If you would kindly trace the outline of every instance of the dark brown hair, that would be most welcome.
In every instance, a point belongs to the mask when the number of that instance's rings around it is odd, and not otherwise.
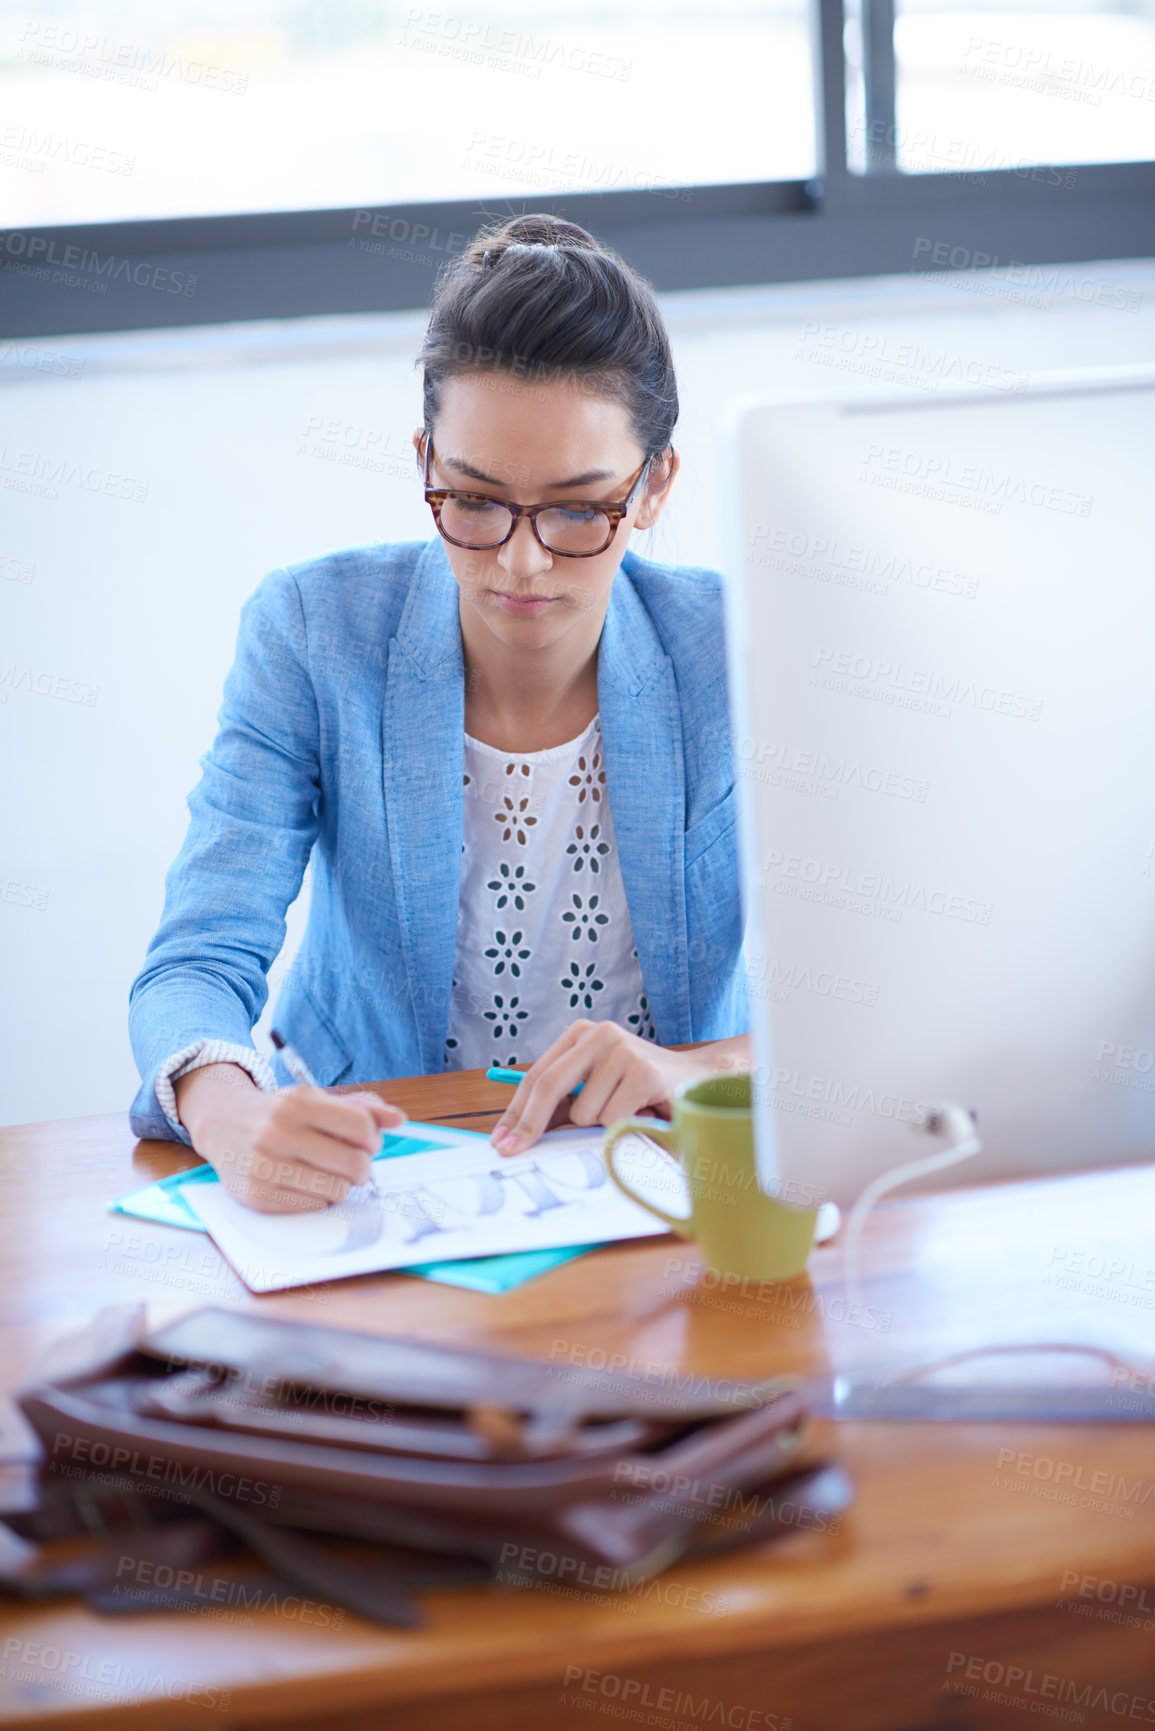
[[[599,244],[584,228],[546,213],[520,216],[479,231],[460,257],[445,266],[436,284],[431,315],[417,364],[424,367],[424,419],[431,434],[441,386],[449,377],[472,372],[506,373],[536,381],[573,380],[628,409],[634,434],[647,457],[668,448],[678,413],[677,387],[668,337],[650,285],[614,251]]]

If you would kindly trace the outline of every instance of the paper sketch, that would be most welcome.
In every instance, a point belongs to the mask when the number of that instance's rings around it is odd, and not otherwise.
[[[656,1235],[664,1230],[662,1223],[624,1197],[608,1179],[601,1153],[601,1130],[570,1130],[549,1133],[525,1155],[503,1160],[484,1139],[446,1134],[446,1147],[374,1162],[374,1180],[340,1204],[302,1215],[261,1215],[232,1200],[221,1186],[190,1186],[186,1199],[248,1287],[260,1292],[422,1263]],[[676,1165],[654,1144],[632,1136],[619,1145],[622,1171],[639,1190],[668,1207],[671,1177],[680,1182]]]

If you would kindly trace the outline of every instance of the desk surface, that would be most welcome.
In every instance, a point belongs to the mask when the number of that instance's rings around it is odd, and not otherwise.
[[[466,1589],[424,1594],[425,1628],[400,1634],[314,1608],[101,1618],[76,1601],[4,1607],[0,1722],[7,1726],[170,1729],[227,1725],[423,1731],[588,1724],[591,1709],[626,1722],[827,1731],[1021,1725],[1032,1712],[1092,1726],[1155,1722],[1155,1453],[1151,1426],[852,1424],[826,1428],[855,1485],[855,1504],[831,1532],[796,1532],[782,1542],[675,1568],[640,1593],[566,1595],[544,1577],[536,1590]],[[6,1391],[33,1369],[47,1344],[109,1303],[144,1302],[153,1323],[206,1304],[595,1364],[610,1353],[686,1371],[749,1376],[874,1362],[904,1342],[931,1357],[984,1341],[1087,1341],[1155,1372],[1155,1169],[1147,1167],[963,1190],[883,1206],[867,1232],[862,1313],[846,1314],[837,1246],[814,1252],[808,1278],[768,1289],[722,1292],[700,1282],[695,1251],[670,1238],[606,1247],[503,1296],[485,1296],[393,1274],[345,1280],[305,1295],[250,1296],[205,1237],[106,1214],[109,1198],[196,1162],[181,1145],[135,1141],[119,1114],[0,1130],[4,1217],[0,1233],[0,1318]],[[509,1094],[477,1073],[389,1083],[388,1095],[414,1116],[487,1129]],[[10,1475],[31,1451],[28,1431],[6,1397],[0,1451]]]

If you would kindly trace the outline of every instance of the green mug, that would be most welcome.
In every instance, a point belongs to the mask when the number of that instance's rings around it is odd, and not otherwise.
[[[728,1073],[681,1084],[674,1093],[672,1123],[640,1117],[620,1120],[607,1129],[602,1149],[609,1175],[622,1194],[658,1218],[680,1237],[697,1241],[706,1268],[730,1280],[784,1281],[803,1273],[814,1236],[817,1208],[795,1208],[766,1195],[759,1186],[755,1163],[751,1103],[751,1079],[748,1074]],[[678,1159],[687,1180],[691,1210],[687,1218],[669,1214],[632,1189],[616,1169],[614,1155],[620,1139],[633,1131],[652,1138]]]

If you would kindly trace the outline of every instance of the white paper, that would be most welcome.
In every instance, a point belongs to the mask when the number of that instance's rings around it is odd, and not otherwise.
[[[245,1284],[257,1293],[430,1262],[653,1236],[668,1230],[661,1221],[623,1196],[608,1177],[601,1152],[602,1130],[569,1129],[548,1133],[525,1154],[507,1160],[475,1135],[444,1133],[445,1148],[374,1162],[375,1195],[365,1186],[340,1204],[300,1215],[263,1215],[235,1201],[221,1185],[181,1186],[181,1193]],[[668,1213],[685,1212],[685,1189],[677,1164],[653,1143],[631,1135],[618,1144],[617,1165],[627,1181]]]

